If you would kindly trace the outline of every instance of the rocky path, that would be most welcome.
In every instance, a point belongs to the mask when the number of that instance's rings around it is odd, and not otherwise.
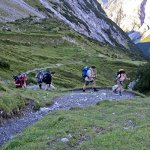
[[[122,94],[122,96],[116,95],[113,93],[111,89],[107,88],[102,89],[102,88],[97,92],[92,92],[94,91],[90,89],[85,92],[85,93],[80,90],[76,90],[66,94],[63,96],[56,99],[55,102],[56,103],[59,105],[59,108],[64,108],[68,109],[74,107],[85,107],[87,106],[96,104],[98,102],[105,100],[114,101],[118,100],[119,101],[129,99],[135,99],[135,98],[140,96],[132,92],[124,91]]]
[[[63,96],[55,98],[54,100],[54,104],[51,106],[43,108],[36,112],[27,112],[23,117],[19,118],[12,119],[0,124],[0,146],[16,136],[17,134],[22,132],[26,127],[30,126],[34,123],[36,122],[47,114],[53,111],[55,111],[61,109],[69,109],[75,107],[85,107],[91,105],[93,105],[100,101],[107,100],[114,101],[119,100],[134,99],[140,96],[135,94],[134,93],[125,91],[122,96],[116,95],[109,89],[105,88],[106,89],[99,89],[99,91],[98,92],[94,92],[90,89],[88,89],[84,94],[81,90],[77,90],[66,92]]]

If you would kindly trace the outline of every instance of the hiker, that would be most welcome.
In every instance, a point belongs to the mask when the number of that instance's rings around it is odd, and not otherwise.
[[[84,93],[88,84],[89,86],[89,83],[93,83],[93,86],[94,92],[98,91],[96,88],[96,83],[94,79],[95,77],[96,79],[96,72],[95,74],[96,68],[95,66],[91,66],[87,71],[86,75],[85,73],[85,79],[84,77],[85,82],[83,87],[83,91]]]
[[[55,88],[52,84],[52,76],[56,73],[54,72],[50,72],[48,69],[44,75],[43,80],[43,81],[46,85],[45,86],[45,90],[48,90],[50,87],[54,89]]]
[[[44,74],[42,70],[40,69],[39,69],[35,77],[37,78],[37,82],[39,86],[40,89],[42,89],[42,85]]]
[[[21,78],[22,86],[23,88],[27,88],[27,83],[26,85],[27,79],[27,77],[25,73],[23,73],[22,75],[21,73]]]
[[[22,88],[23,84],[22,79],[22,74],[20,72],[19,74],[13,77],[15,81],[16,88]]]
[[[126,80],[131,80],[128,78],[127,77],[126,73],[124,69],[119,69],[118,73],[117,74],[116,81],[116,85],[113,86],[113,92],[116,94],[120,94],[118,95],[122,96],[122,91],[124,90],[123,87],[123,82]]]

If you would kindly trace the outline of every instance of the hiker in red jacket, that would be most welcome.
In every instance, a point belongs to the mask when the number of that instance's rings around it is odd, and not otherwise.
[[[22,80],[22,76],[20,72],[19,74],[13,77],[15,81],[16,88],[22,88],[23,83]]]
[[[24,73],[20,76],[23,76],[21,78],[22,82],[22,86],[23,88],[27,88],[27,83],[26,85],[27,79],[27,77],[25,73]]]

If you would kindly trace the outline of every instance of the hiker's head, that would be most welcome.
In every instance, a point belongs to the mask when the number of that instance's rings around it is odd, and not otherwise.
[[[48,69],[45,70],[47,71],[45,72],[50,73],[50,70]]]
[[[97,68],[95,66],[91,66],[92,70],[95,70]]]
[[[125,73],[125,70],[123,69],[119,69],[119,73]]]
[[[40,69],[38,69],[39,74],[41,72],[43,71]]]

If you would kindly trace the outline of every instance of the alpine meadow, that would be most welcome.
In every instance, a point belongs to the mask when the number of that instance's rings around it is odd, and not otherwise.
[[[149,58],[145,58],[143,52],[133,43],[125,32],[112,21],[108,17],[102,8],[99,1],[93,0],[33,0],[13,0],[11,1],[7,0],[0,2],[0,138],[0,149],[5,150],[81,150],[121,150],[119,149],[127,150],[132,149],[141,150],[146,150],[150,149],[150,111],[149,107],[150,103],[150,83],[148,76],[150,71],[149,62]],[[93,92],[91,84],[85,93],[82,90],[83,85],[82,70],[83,66],[96,66],[96,86],[99,92]],[[39,70],[45,71],[49,70],[56,73],[52,77],[52,83],[55,88],[48,90],[41,89],[38,86],[36,75]],[[123,83],[124,90],[122,96],[114,94],[112,90],[114,83],[115,74],[120,69],[124,69],[130,79]],[[16,88],[14,77],[20,73],[24,73],[27,77],[27,88]],[[132,89],[128,86],[134,82],[136,84]],[[148,36],[144,41],[148,41]]]

